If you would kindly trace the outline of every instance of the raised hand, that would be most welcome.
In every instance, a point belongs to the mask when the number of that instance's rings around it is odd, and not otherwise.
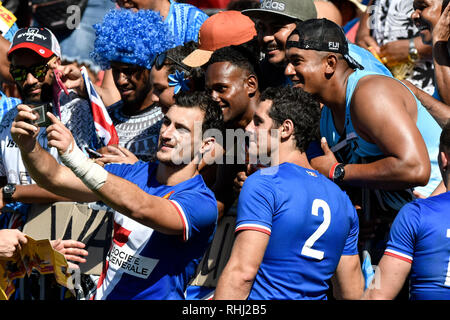
[[[58,66],[56,70],[60,73],[61,81],[63,82],[67,89],[71,89],[75,90],[80,97],[87,98],[88,96],[83,78],[80,69],[76,65],[70,64],[71,65]]]
[[[51,120],[52,124],[47,128],[47,132],[48,146],[55,147],[60,155],[65,153],[69,148],[73,149],[75,142],[70,130],[66,127],[62,123],[58,118],[51,113],[47,111],[47,117]]]
[[[449,38],[450,34],[450,5],[447,5],[447,6],[440,17],[436,25],[433,29],[432,35],[433,37],[433,43],[439,42],[440,41],[447,42]]]

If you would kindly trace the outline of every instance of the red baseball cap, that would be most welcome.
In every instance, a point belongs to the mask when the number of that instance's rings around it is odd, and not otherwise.
[[[199,31],[199,48],[187,56],[182,62],[191,67],[198,67],[207,63],[215,50],[232,45],[238,45],[250,41],[257,35],[254,23],[250,18],[242,14],[238,11],[230,10],[220,12],[209,17],[202,25]]]
[[[53,33],[49,29],[40,27],[38,28],[29,27],[20,29],[16,32],[13,38],[12,43],[9,50],[7,54],[8,56],[16,50],[24,48],[32,50],[44,58],[48,58],[54,55],[61,57],[61,50],[58,41]]]

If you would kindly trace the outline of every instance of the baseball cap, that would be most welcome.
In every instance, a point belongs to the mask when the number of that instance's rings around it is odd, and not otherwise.
[[[263,0],[259,9],[251,9],[243,10],[242,13],[250,17],[261,18],[267,17],[267,13],[283,16],[302,21],[317,18],[317,12],[313,0]]]
[[[325,19],[311,19],[297,24],[296,29],[291,34],[299,34],[299,41],[287,41],[286,46],[287,49],[294,47],[302,49],[340,53],[352,69],[363,69],[365,68],[349,55],[348,43],[345,35],[341,27],[332,21]]]
[[[193,67],[198,67],[207,63],[215,50],[232,45],[238,45],[250,41],[257,35],[254,23],[251,19],[237,11],[232,10],[217,13],[208,18],[202,25],[199,31],[198,49],[195,50],[185,58],[182,62],[188,66]]]
[[[48,58],[54,55],[61,57],[61,52],[59,43],[55,36],[49,29],[40,27],[38,28],[30,27],[28,28],[22,28],[17,31],[14,36],[9,50],[7,54],[8,56],[15,51],[22,48],[26,48],[32,50],[44,58]]]

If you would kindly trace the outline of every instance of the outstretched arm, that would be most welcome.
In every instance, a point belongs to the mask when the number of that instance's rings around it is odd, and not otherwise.
[[[450,117],[450,106],[436,99],[424,91],[417,87],[407,80],[401,81],[406,85],[407,85],[418,99],[440,126],[443,127],[447,122]]]
[[[57,149],[61,159],[67,167],[59,166],[53,158],[39,147],[35,139],[31,143],[29,136],[23,139],[22,135],[27,135],[37,128],[32,125],[21,120],[14,124],[11,130],[14,139],[21,149],[25,164],[31,175],[38,184],[45,184],[49,182],[60,194],[70,196],[77,197],[78,201],[94,201],[101,200],[112,208],[129,217],[162,233],[183,235],[184,225],[178,209],[174,203],[169,200],[150,195],[131,182],[109,173],[99,165],[89,160],[76,145],[71,133],[52,113],[47,113],[53,124],[47,128],[48,145]],[[32,120],[34,116],[28,106],[22,106],[18,116]]]
[[[35,184],[30,184],[28,185],[17,185],[14,193],[12,197],[12,201],[16,202],[29,203],[51,203],[61,201],[72,201],[71,199],[57,195]],[[2,189],[0,189],[0,209],[2,209],[6,204],[3,198]]]

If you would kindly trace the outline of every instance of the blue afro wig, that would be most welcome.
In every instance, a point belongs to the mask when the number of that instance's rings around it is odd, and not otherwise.
[[[109,69],[112,61],[127,63],[144,67],[150,69],[155,58],[158,54],[167,50],[175,46],[172,34],[163,20],[162,16],[157,12],[150,10],[140,10],[136,12],[125,9],[113,9],[105,15],[102,23],[94,25],[96,33],[96,39],[94,43],[94,49],[91,56],[102,69]]]

